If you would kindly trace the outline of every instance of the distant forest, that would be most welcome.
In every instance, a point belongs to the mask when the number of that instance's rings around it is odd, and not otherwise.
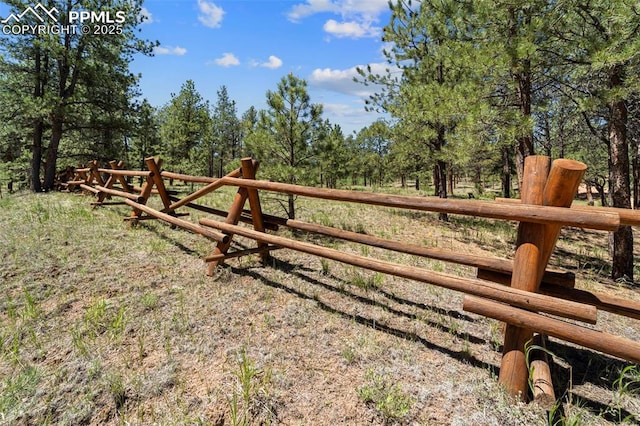
[[[450,196],[455,182],[463,178],[474,184],[477,197],[493,182],[499,183],[503,197],[517,196],[525,156],[536,154],[580,160],[589,166],[584,183],[602,205],[636,209],[640,202],[640,4],[635,0],[498,1],[458,0],[390,1],[391,17],[382,34],[389,69],[380,75],[365,67],[359,70],[361,84],[374,84],[381,89],[367,101],[367,108],[384,112],[388,120],[376,122],[354,134],[345,135],[340,127],[323,118],[322,105],[311,102],[304,79],[289,73],[266,96],[267,109],[250,108],[240,114],[223,83],[211,103],[188,79],[166,105],[156,108],[143,99],[129,65],[134,54],[150,54],[157,43],[137,38],[137,27],[143,19],[140,0],[104,0],[102,10],[124,10],[139,20],[124,23],[121,34],[107,37],[89,34],[0,35],[0,183],[39,192],[53,189],[57,170],[92,160],[124,160],[129,167],[142,167],[145,156],[162,156],[166,170],[219,177],[239,165],[239,158],[250,155],[261,161],[260,177],[279,181],[335,188],[350,185],[379,186],[394,182],[429,190],[440,197]],[[633,233],[629,226],[612,234],[613,278],[633,280]],[[72,7],[92,9],[94,1],[42,1],[46,7],[56,7],[63,17]],[[10,0],[14,12],[21,12],[25,2]]]

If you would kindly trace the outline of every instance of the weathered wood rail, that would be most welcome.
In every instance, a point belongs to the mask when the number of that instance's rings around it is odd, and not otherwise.
[[[210,239],[216,243],[211,254],[204,257],[209,275],[227,259],[258,253],[265,261],[271,251],[284,248],[307,253],[375,271],[415,280],[465,293],[463,309],[505,322],[504,346],[499,380],[513,396],[526,400],[530,384],[525,353],[527,343],[544,344],[544,335],[549,335],[635,363],[640,363],[640,342],[543,315],[547,314],[595,325],[598,309],[640,320],[640,303],[614,296],[574,288],[575,276],[568,272],[549,270],[547,265],[563,226],[612,231],[623,225],[640,226],[640,212],[632,210],[571,206],[586,166],[576,161],[561,159],[552,162],[547,157],[533,156],[526,159],[521,201],[510,201],[499,199],[493,202],[379,194],[319,188],[256,180],[257,162],[249,158],[243,159],[239,168],[221,178],[194,176],[162,171],[162,161],[151,158],[145,160],[147,171],[125,170],[122,162],[111,161],[110,168],[99,168],[96,160],[75,170],[72,178],[61,185],[70,189],[79,188],[98,197],[95,205],[105,204],[106,197],[119,197],[133,210],[127,220],[160,220]],[[262,190],[360,204],[481,217],[519,222],[514,260],[478,256],[385,239],[306,222],[262,214],[259,194]],[[285,227],[408,254],[476,267],[477,278],[463,278],[342,252],[336,250],[267,233]],[[552,379],[543,352],[533,355],[537,370],[532,389],[534,399],[554,401]],[[194,202],[223,186],[239,187],[227,212]],[[182,198],[175,197],[166,188],[165,179],[176,180],[205,185]],[[192,208],[224,219],[201,218],[198,223],[179,218],[178,208]],[[234,234],[256,241],[256,247],[229,252]],[[158,195],[163,206],[160,211],[146,205],[153,193]],[[145,182],[139,189],[126,180],[134,177],[142,178]],[[239,222],[250,224],[254,229],[238,226]]]

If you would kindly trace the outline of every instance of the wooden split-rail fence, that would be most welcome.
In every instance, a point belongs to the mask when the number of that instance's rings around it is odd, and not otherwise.
[[[583,163],[565,159],[551,160],[543,155],[526,158],[521,200],[511,201],[498,199],[494,201],[443,199],[432,197],[403,196],[309,187],[275,182],[256,180],[257,161],[247,158],[241,160],[241,167],[221,178],[199,177],[163,171],[161,159],[146,158],[147,171],[125,170],[122,162],[111,161],[110,168],[100,168],[97,161],[68,173],[70,179],[61,185],[69,189],[79,188],[96,196],[95,205],[105,205],[107,197],[120,197],[132,210],[128,220],[156,219],[201,235],[216,243],[212,251],[205,259],[209,276],[227,259],[257,253],[266,261],[271,250],[285,248],[311,254],[336,261],[465,293],[463,304],[464,310],[505,322],[503,352],[499,380],[516,399],[527,399],[529,387],[535,399],[544,403],[553,403],[555,399],[550,371],[544,350],[537,350],[529,360],[527,352],[533,347],[543,347],[545,334],[635,363],[640,363],[640,343],[578,324],[595,324],[600,310],[640,320],[640,303],[607,294],[574,288],[575,277],[572,273],[548,270],[547,265],[563,226],[612,231],[621,226],[640,226],[640,212],[624,209],[571,206],[586,167]],[[484,257],[385,239],[321,225],[262,214],[259,191],[268,191],[324,199],[404,209],[466,215],[519,222],[514,260]],[[464,278],[348,253],[271,234],[281,226],[418,256],[477,267],[477,278]],[[228,211],[222,211],[194,202],[222,186],[239,187]],[[205,185],[182,198],[174,197],[165,187],[165,178]],[[197,223],[180,218],[189,213],[177,212],[180,207],[189,207],[224,219],[203,218]],[[234,234],[256,241],[257,247],[229,252]],[[158,194],[163,206],[161,210],[146,206],[151,194]],[[142,178],[142,187],[136,187],[129,183],[132,177]],[[249,223],[253,227],[239,226],[239,222]]]

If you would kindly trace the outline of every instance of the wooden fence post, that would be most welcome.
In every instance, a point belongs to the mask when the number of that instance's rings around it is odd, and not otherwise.
[[[244,206],[248,197],[248,190],[244,187],[239,187],[228,213],[225,222],[233,225],[237,225],[243,212]],[[230,234],[229,242],[218,242],[211,255],[212,256],[220,254],[226,254],[226,253],[231,245],[233,234]],[[218,265],[222,264],[225,259],[218,259],[211,262],[207,265],[207,276],[213,276]]]
[[[141,191],[140,198],[137,202],[140,204],[146,204],[150,196],[151,196],[153,187],[155,183],[154,176],[155,172],[148,167],[150,166],[158,172],[162,164],[162,159],[155,160],[153,157],[145,158],[145,163],[149,169],[150,173],[147,177]],[[134,208],[131,214],[131,219],[138,219],[142,212],[140,209],[134,207]],[[162,181],[162,178],[159,179]]]
[[[531,224],[521,223],[519,227],[518,244],[512,279],[512,286],[529,291],[537,292],[540,284],[541,278],[555,245],[560,232],[561,226],[555,225],[544,225],[536,231],[539,235],[533,237],[535,241],[535,249],[531,246],[531,242],[524,239],[529,233],[519,232],[523,228],[529,229]],[[527,176],[523,177],[528,186],[523,186],[522,203],[531,204],[541,204],[558,207],[569,207],[576,193],[579,184],[586,170],[586,165],[577,161],[567,160],[555,160],[548,174],[541,192],[539,187],[540,183],[538,179],[527,181]],[[505,332],[505,339],[503,355],[499,379],[511,395],[526,399],[528,373],[525,360],[524,344],[533,338],[533,331],[507,325]],[[525,173],[527,173],[527,165],[538,167],[539,157],[531,156],[525,162]],[[526,248],[521,255],[517,254],[521,249],[522,241]],[[536,189],[529,193],[532,184],[536,185]]]
[[[116,174],[116,177],[121,184],[123,188],[124,191],[129,192],[133,192],[133,190],[132,186],[128,183],[126,178],[125,176]],[[124,168],[124,162],[120,161],[116,163],[115,161],[110,161],[112,162],[108,162],[113,170],[123,170]]]
[[[165,209],[168,209],[171,204],[168,194],[165,187],[163,179],[160,172],[160,168],[163,160],[159,159],[157,163],[153,157],[150,157],[144,160],[147,167],[152,173],[151,177],[161,198],[163,204]]]
[[[517,245],[511,281],[511,287],[532,292],[537,292],[541,276],[538,272],[540,268],[540,263],[543,257],[541,253],[544,247],[544,225],[524,222],[520,222],[518,229]],[[499,376],[499,380],[512,396],[525,400],[527,395],[528,373],[524,348],[527,341],[533,337],[533,331],[507,324],[505,328],[504,336],[503,355]],[[523,204],[541,205],[543,200],[543,193],[549,170],[550,158],[542,156],[530,156],[525,159],[525,164],[521,196]]]
[[[119,181],[123,187],[123,192],[131,192],[131,189],[124,178],[124,176],[113,174],[109,174],[109,176],[105,184],[104,183],[104,188],[111,189],[116,181]],[[124,164],[121,160],[119,163],[113,160],[109,162],[109,164],[112,170],[121,170],[124,168]],[[101,190],[98,194],[98,199],[96,204],[102,204],[109,193]],[[100,169],[97,170],[100,172]]]
[[[262,213],[258,190],[254,188],[247,188],[248,197],[253,224],[255,230],[261,232],[265,232],[265,228],[264,219]],[[258,167],[258,163],[250,158],[243,158],[241,161],[243,178],[248,179],[255,179],[256,172]],[[264,249],[259,252],[262,262],[265,262],[269,259],[270,255],[268,250],[266,250],[267,244],[261,241],[257,241],[258,247],[260,249]]]

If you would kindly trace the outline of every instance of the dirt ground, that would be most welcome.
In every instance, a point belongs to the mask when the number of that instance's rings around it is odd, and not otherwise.
[[[208,278],[202,258],[211,252],[213,242],[150,220],[131,228],[121,219],[129,214],[126,206],[90,207],[90,198],[72,194],[17,195],[0,200],[0,325],[0,424],[203,424],[360,425],[371,424],[454,425],[613,424],[640,419],[639,372],[629,363],[554,339],[549,341],[558,404],[550,411],[534,404],[512,403],[497,383],[501,354],[501,323],[463,311],[461,294],[428,285],[371,272],[284,249],[274,251],[265,266],[256,255],[231,260]],[[512,256],[516,225],[453,216],[450,223],[439,222],[434,215],[299,199],[300,219],[397,240],[488,256]],[[629,285],[607,282],[607,234],[574,229],[564,233],[551,263],[577,273],[578,287],[609,292],[640,301],[638,291]],[[474,276],[475,269],[284,230],[278,233],[347,252],[459,276]],[[597,328],[640,341],[637,321],[599,312]],[[227,208],[230,193],[211,196],[210,205]],[[253,247],[253,242],[235,237],[233,249]],[[278,203],[265,201],[265,209],[275,215]]]

